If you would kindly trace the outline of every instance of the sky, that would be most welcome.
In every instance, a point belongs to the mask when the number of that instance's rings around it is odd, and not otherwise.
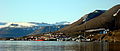
[[[70,22],[74,22],[81,18],[84,15],[94,11],[95,10],[107,10],[112,7],[118,4],[120,4],[120,0],[0,0],[0,22],[37,22],[41,23],[39,22],[52,23],[66,21]]]

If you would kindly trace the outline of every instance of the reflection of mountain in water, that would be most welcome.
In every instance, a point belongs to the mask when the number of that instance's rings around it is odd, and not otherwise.
[[[103,43],[99,42],[81,42],[67,41],[63,42],[65,41],[44,41],[40,42],[36,41],[0,41],[0,50],[3,51],[4,50],[5,51],[9,51],[7,50],[12,51],[25,51],[23,50],[32,51],[49,51],[47,50],[52,51],[119,51],[120,47],[120,43],[115,43],[101,42]]]

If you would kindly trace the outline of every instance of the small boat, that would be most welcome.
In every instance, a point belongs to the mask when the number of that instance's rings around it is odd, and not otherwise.
[[[44,40],[33,40],[36,41],[46,41]]]

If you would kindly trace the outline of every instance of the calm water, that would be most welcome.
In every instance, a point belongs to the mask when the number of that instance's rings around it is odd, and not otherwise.
[[[110,43],[106,43],[105,41],[105,43],[91,42],[84,42],[80,43],[82,42],[67,41],[60,42],[56,41],[0,41],[0,51],[111,51],[109,50],[113,51],[115,47],[116,49],[116,46],[114,46],[110,49],[109,45],[110,47]],[[120,43],[116,44],[117,45]],[[112,44],[113,46],[113,43]]]

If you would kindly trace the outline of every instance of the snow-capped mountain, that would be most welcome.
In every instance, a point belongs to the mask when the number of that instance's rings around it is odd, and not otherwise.
[[[0,36],[2,38],[2,37],[22,37],[22,36],[25,36],[32,33],[34,34],[34,33],[46,33],[46,32],[53,32],[56,31],[68,25],[68,24],[65,24],[64,22],[58,23],[57,24],[37,23],[36,22],[0,22]],[[37,32],[36,31],[37,31]],[[34,32],[34,33],[33,33]]]
[[[5,23],[0,23],[0,28],[10,27],[17,28],[22,28],[29,27],[38,26],[38,25],[30,23],[24,22],[7,22]]]
[[[40,26],[53,26],[53,24],[43,23],[31,22],[28,23],[34,24]]]
[[[57,22],[53,24],[43,23],[29,22],[30,23],[35,24],[39,26],[49,26],[60,25],[68,25],[72,23],[65,21],[61,21],[63,22]]]
[[[68,25],[72,23],[65,21],[62,22],[56,22],[55,25],[66,25],[67,24]]]
[[[43,23],[31,22],[0,22],[0,28],[8,27],[12,27],[19,28],[28,27],[41,26],[47,26],[60,25],[68,25],[72,23],[65,21],[61,22],[57,22],[54,24]]]
[[[5,25],[7,23],[3,22],[0,22],[0,25]]]

